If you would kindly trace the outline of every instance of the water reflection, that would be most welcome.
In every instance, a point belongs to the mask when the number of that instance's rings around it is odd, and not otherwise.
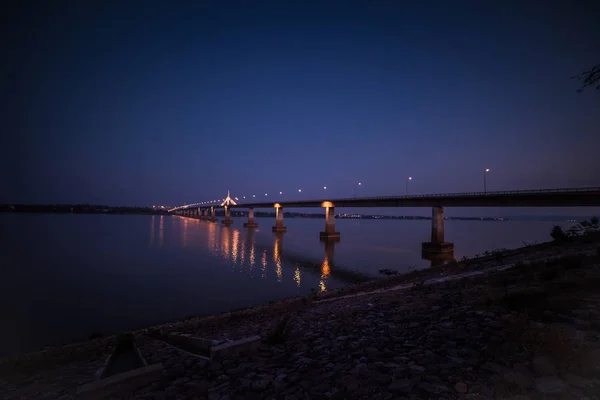
[[[273,260],[275,263],[276,269],[276,273],[278,282],[281,282],[282,278],[282,266],[281,262],[282,248],[282,244],[284,232],[276,232],[276,236],[273,251]]]
[[[454,252],[443,253],[435,254],[430,253],[422,252],[422,259],[427,260],[431,262],[430,267],[440,266],[449,261],[455,260],[454,256]]]
[[[162,247],[164,240],[164,216],[160,216],[159,225],[159,247]]]
[[[321,275],[319,284],[320,290],[322,292],[326,291],[326,285],[327,279],[331,273],[331,268],[333,267],[335,246],[336,241],[332,240],[324,241],[324,245],[325,255],[324,259],[321,265]]]
[[[267,257],[267,251],[268,250],[264,249],[261,259],[261,277],[262,279],[266,278]]]
[[[151,246],[154,244],[155,232],[155,224],[156,216],[152,216],[151,221],[150,237],[149,242],[149,246]]]
[[[185,248],[187,247],[188,237],[188,230],[189,218],[183,218],[182,229],[182,234],[181,245],[184,249]]]
[[[250,269],[251,273],[254,268],[255,264],[255,253],[256,249],[255,248],[254,229],[250,228],[249,227],[248,232],[247,240],[250,248],[249,253],[249,259]]]
[[[300,287],[301,285],[301,272],[299,267],[297,265],[296,267],[294,277],[294,279],[297,285],[297,287]]]
[[[173,235],[173,245],[180,248],[195,249],[199,247],[203,249],[208,248],[208,254],[221,260],[234,272],[242,272],[249,275],[284,283],[284,273],[288,274],[285,279],[292,281],[294,286],[300,288],[302,284],[316,286],[321,291],[327,291],[333,283],[332,279],[350,282],[358,282],[364,279],[365,275],[342,268],[334,269],[334,261],[335,241],[324,241],[324,256],[319,260],[296,252],[284,253],[283,247],[284,232],[274,232],[271,244],[257,242],[256,236],[260,233],[255,229],[242,230],[231,227],[223,227],[214,223],[179,217],[172,217],[166,222],[171,221],[172,229],[167,233]],[[151,246],[163,246],[165,216],[152,216],[150,223],[149,241]],[[283,270],[287,267],[291,269],[287,272]],[[271,271],[275,273],[270,277]]]
[[[216,252],[217,239],[216,237],[217,233],[217,229],[215,223],[208,223],[208,245],[209,251],[211,254],[215,254]]]
[[[240,249],[239,244],[239,231],[235,229],[232,233],[231,257],[233,264],[236,265],[237,263],[238,257],[238,253]]]

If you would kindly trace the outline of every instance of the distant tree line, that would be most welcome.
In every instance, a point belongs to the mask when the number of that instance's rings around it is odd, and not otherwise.
[[[47,213],[75,213],[98,214],[168,214],[167,210],[156,210],[150,207],[118,207],[103,205],[75,204],[14,204],[10,205],[0,205],[0,211],[7,212]]]

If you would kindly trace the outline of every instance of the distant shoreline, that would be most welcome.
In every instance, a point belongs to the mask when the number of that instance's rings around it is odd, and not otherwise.
[[[48,204],[36,205],[15,204],[11,205],[0,205],[0,212],[29,213],[96,214],[111,214],[172,215],[166,209],[149,207],[115,207],[111,206],[79,204],[73,205],[60,205]],[[512,221],[578,222],[586,218],[584,217],[562,216],[521,216],[499,217],[474,217],[461,216],[457,217],[445,217],[446,220],[473,221],[495,221],[499,222]],[[336,215],[336,219],[373,220],[431,220],[431,216],[398,216],[342,213]],[[324,214],[316,213],[285,212],[284,217],[291,218],[324,219]],[[275,212],[255,211],[255,218],[275,218]],[[247,211],[232,210],[232,217],[247,217]],[[220,209],[216,211],[216,216],[223,217],[224,211]]]
[[[116,215],[129,214],[154,215],[172,215],[166,209],[149,207],[116,207],[100,205],[76,204],[0,204],[0,212],[27,213],[85,214],[112,214]],[[492,222],[523,221],[570,222],[578,222],[586,218],[584,217],[562,216],[516,216],[514,217],[446,217],[446,221],[488,221]],[[431,217],[415,215],[388,215],[354,214],[341,213],[335,215],[336,219],[374,220],[373,219],[420,221],[431,221]],[[291,218],[325,219],[325,215],[317,213],[285,212],[284,217]],[[275,218],[275,212],[255,211],[255,218]],[[246,217],[249,213],[245,211],[232,210],[232,217]],[[224,217],[224,210],[216,210],[216,216]]]

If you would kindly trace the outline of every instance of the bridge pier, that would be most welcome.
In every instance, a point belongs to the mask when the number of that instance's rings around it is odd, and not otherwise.
[[[201,211],[202,211],[200,207],[198,207],[195,212],[195,217],[199,219],[201,218]]]
[[[208,213],[206,208],[202,209],[201,210],[201,219],[205,220],[208,219]]]
[[[221,221],[222,223],[223,224],[227,226],[231,225],[233,222],[231,219],[230,211],[230,207],[227,205],[224,206],[225,212],[225,219]]]
[[[436,206],[432,208],[432,224],[431,241],[422,243],[422,251],[425,253],[432,253],[436,254],[445,253],[449,253],[454,251],[454,243],[444,242],[444,209],[440,206]]]
[[[272,227],[272,231],[275,232],[286,232],[287,230],[283,223],[283,208],[278,204],[275,205],[276,211],[276,221],[275,226]]]
[[[243,226],[247,228],[257,228],[258,226],[254,219],[254,208],[249,208],[248,213],[248,220]]]
[[[216,212],[214,207],[215,206],[211,207],[211,215],[209,219],[210,221],[215,222],[217,221],[216,216]]]
[[[320,232],[320,241],[340,241],[340,233],[335,231],[335,218],[334,205],[330,202],[324,202],[325,212],[325,231]]]

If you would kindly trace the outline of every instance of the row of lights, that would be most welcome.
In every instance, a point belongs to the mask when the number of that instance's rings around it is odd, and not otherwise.
[[[484,168],[484,193],[487,193],[487,179],[486,175],[491,170],[488,168]],[[408,189],[409,181],[412,181],[412,176],[408,176],[406,180],[406,185],[405,194],[408,195]],[[215,200],[202,202],[197,204],[207,204],[216,203],[221,201],[225,201],[225,199],[220,200]],[[354,193],[357,198],[357,194],[356,189],[362,186],[362,182],[358,182],[354,189]],[[327,190],[327,186],[323,186],[323,190],[325,191]],[[303,190],[299,187],[298,191],[300,194]],[[283,191],[279,191],[279,195],[283,195]],[[252,194],[252,198],[256,198],[256,194]],[[246,199],[246,196],[242,196],[242,199]],[[235,197],[236,202],[240,198]],[[268,192],[263,195],[268,196]]]

